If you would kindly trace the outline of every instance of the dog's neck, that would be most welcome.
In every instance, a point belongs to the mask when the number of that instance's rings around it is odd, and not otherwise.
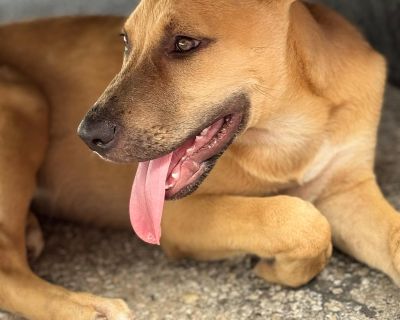
[[[256,128],[250,129],[238,142],[236,150],[246,157],[260,160],[246,163],[254,163],[254,168],[244,168],[249,173],[254,172],[258,179],[283,187],[290,182],[303,183],[308,174],[317,179],[319,172],[308,173],[310,166],[321,166],[321,172],[326,169],[319,163],[314,163],[322,151],[324,163],[329,163],[351,138],[353,126],[359,125],[352,114],[353,110],[363,106],[353,106],[348,109],[349,103],[354,104],[361,100],[368,101],[368,99],[359,99],[362,95],[370,94],[372,107],[379,108],[384,80],[382,76],[384,67],[380,60],[372,66],[368,58],[364,60],[368,67],[360,65],[368,52],[366,43],[356,30],[339,16],[324,8],[297,1],[293,3],[289,13],[287,41],[287,68],[286,83],[275,105],[265,103],[265,110],[272,109]],[[374,80],[362,87],[357,87],[357,79],[363,78],[363,73],[370,75]],[[336,145],[336,141],[340,141],[340,145]],[[342,128],[348,128],[346,133]],[[261,178],[260,172],[265,173]],[[340,122],[340,126],[334,125]]]
[[[279,89],[279,98],[271,104],[270,101],[265,102],[265,110],[274,110],[265,113],[257,126],[249,130],[239,141],[240,147],[253,157],[260,160],[262,166],[268,163],[265,180],[286,184],[289,181],[297,181],[301,173],[310,161],[314,158],[325,139],[324,128],[329,116],[329,103],[315,92],[318,85],[310,72],[309,64],[314,63],[322,65],[325,59],[323,52],[319,53],[324,47],[324,37],[317,23],[306,6],[301,2],[294,2],[290,10],[288,26],[286,64],[286,84]],[[255,168],[254,172],[260,172],[259,168]],[[319,49],[313,48],[321,45]]]

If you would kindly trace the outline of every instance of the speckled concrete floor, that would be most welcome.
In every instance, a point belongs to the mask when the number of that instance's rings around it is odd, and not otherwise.
[[[169,263],[158,248],[148,247],[134,238],[130,232],[118,232],[93,229],[60,222],[46,220],[44,224],[47,244],[44,254],[33,267],[39,274],[50,281],[60,284],[74,290],[83,290],[111,297],[125,298],[135,312],[138,319],[197,319],[217,320],[254,319],[322,319],[374,319],[387,320],[400,319],[400,290],[385,276],[368,268],[337,252],[326,270],[314,281],[300,290],[292,290],[268,284],[255,277],[251,272],[252,261],[251,257],[216,263],[198,263],[190,261]],[[400,90],[389,90],[382,128],[378,155],[377,168],[381,183],[390,200],[400,209]],[[0,315],[0,319],[12,319],[8,316]]]

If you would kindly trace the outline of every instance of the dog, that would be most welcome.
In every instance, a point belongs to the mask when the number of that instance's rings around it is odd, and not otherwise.
[[[355,28],[335,12],[322,6],[293,0],[143,0],[127,20],[115,17],[59,18],[1,26],[0,35],[0,308],[33,319],[119,320],[132,318],[132,313],[123,301],[106,299],[85,293],[74,293],[40,279],[29,269],[28,256],[36,257],[42,249],[41,231],[34,214],[41,213],[108,227],[132,227],[144,241],[161,244],[168,257],[216,260],[249,253],[261,258],[254,271],[266,281],[292,287],[304,285],[316,276],[328,263],[334,245],[358,260],[385,273],[400,286],[400,217],[382,196],[373,171],[374,155],[386,76],[386,60],[371,47]],[[136,169],[138,174],[132,189],[132,180]]]

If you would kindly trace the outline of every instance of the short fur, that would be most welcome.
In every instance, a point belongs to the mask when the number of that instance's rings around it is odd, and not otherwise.
[[[175,258],[190,257],[202,260],[220,259],[249,253],[261,257],[255,271],[267,281],[295,287],[305,284],[324,268],[331,254],[331,236],[337,247],[370,266],[385,272],[400,286],[400,217],[384,198],[377,185],[373,169],[375,147],[386,74],[384,59],[372,49],[355,28],[334,12],[322,6],[287,0],[143,0],[123,26],[131,39],[129,49],[122,60],[123,46],[118,36],[124,23],[122,18],[103,17],[51,19],[0,27],[0,308],[23,315],[29,319],[88,320],[100,316],[110,320],[131,319],[131,313],[122,301],[105,299],[81,293],[73,293],[39,279],[29,269],[26,252],[26,223],[37,232],[39,226],[29,213],[31,200],[34,211],[98,225],[129,227],[127,208],[135,164],[117,165],[104,162],[88,150],[76,135],[76,128],[92,104],[95,116],[118,121],[124,128],[117,147],[105,158],[120,162],[154,157],[176,146],[215,112],[217,106],[234,94],[244,93],[250,101],[246,128],[219,160],[210,175],[193,195],[178,201],[167,203],[164,215],[162,245],[168,255]],[[185,59],[174,59],[162,53],[173,36],[181,33],[210,38],[211,42],[194,55]],[[107,90],[100,94],[117,73]]]

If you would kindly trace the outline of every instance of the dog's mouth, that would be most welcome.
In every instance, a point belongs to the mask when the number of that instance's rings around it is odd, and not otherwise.
[[[130,214],[132,226],[139,237],[148,243],[159,244],[161,236],[161,223],[164,204],[165,200],[172,200],[179,199],[190,194],[196,190],[212,169],[220,157],[246,125],[250,103],[249,99],[244,95],[240,95],[226,101],[219,109],[225,110],[225,114],[217,116],[196,130],[178,147],[168,154],[156,159],[140,163],[136,175],[132,190],[130,205]]]
[[[161,233],[161,219],[165,200],[179,199],[195,191],[211,170],[219,157],[232,142],[241,129],[245,121],[244,113],[234,113],[219,118],[210,125],[202,129],[196,136],[188,138],[181,146],[171,153],[158,159],[140,163],[136,175],[132,191],[130,206],[131,223],[135,231],[140,238],[148,243],[159,244]]]
[[[173,152],[165,185],[166,193],[165,199],[170,200],[179,199],[186,196],[195,191],[211,170],[218,158],[232,142],[234,138],[240,130],[243,120],[243,113],[234,113],[221,118],[202,130],[199,134],[186,140],[184,144]]]

